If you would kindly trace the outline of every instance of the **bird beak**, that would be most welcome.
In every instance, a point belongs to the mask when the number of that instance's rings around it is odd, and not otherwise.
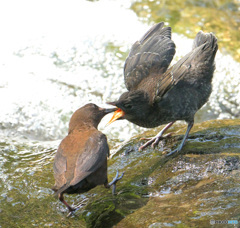
[[[117,108],[107,109],[103,108],[101,109],[100,107],[100,111],[101,110],[105,113],[103,114],[107,114],[113,112],[117,110]]]
[[[122,117],[126,114],[125,113],[122,109],[118,108],[114,113],[111,119],[107,124],[106,126],[107,126],[113,122],[121,117]]]

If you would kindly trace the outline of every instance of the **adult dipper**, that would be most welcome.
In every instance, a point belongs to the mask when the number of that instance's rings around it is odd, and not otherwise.
[[[137,125],[148,128],[153,128],[163,124],[167,124],[156,136],[152,138],[139,148],[139,151],[151,144],[153,147],[158,144],[159,140],[163,138],[163,133],[178,120],[185,120],[188,124],[187,130],[180,145],[174,150],[167,155],[170,155],[181,150],[183,147],[190,131],[194,123],[194,115],[207,101],[211,93],[212,88],[211,83],[215,67],[214,60],[218,47],[217,42],[217,38],[211,33],[198,32],[194,40],[192,50],[175,64],[169,68],[169,65],[175,53],[175,45],[171,38],[171,27],[165,27],[163,22],[154,25],[139,41],[134,43],[124,66],[124,78],[126,87],[128,92],[123,93],[117,101],[108,103],[118,107],[109,123],[119,119],[125,119]]]
[[[118,178],[118,173],[112,182],[108,184],[107,171],[107,158],[109,155],[109,149],[106,136],[104,134],[97,130],[98,124],[105,115],[116,110],[117,109],[108,109],[100,108],[94,104],[88,104],[74,112],[70,120],[68,135],[62,140],[56,153],[53,166],[55,182],[53,189],[61,202],[65,204],[70,212],[71,212],[77,209],[72,207],[64,200],[64,193],[72,194],[77,193],[83,193],[88,191],[98,185],[104,184],[107,189],[112,185],[114,186],[113,193],[115,193],[115,186],[117,181],[121,179],[123,175]]]

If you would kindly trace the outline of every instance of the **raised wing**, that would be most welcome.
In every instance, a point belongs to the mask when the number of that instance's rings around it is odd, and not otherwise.
[[[149,74],[161,74],[165,72],[170,64],[175,53],[175,45],[171,38],[171,28],[167,27],[163,28],[164,23],[162,22],[155,25],[138,41],[134,43],[132,47],[128,57],[125,62],[124,69],[124,77],[126,88],[129,90],[134,89],[141,81],[143,79],[149,76]]]
[[[159,80],[157,84],[156,89],[155,99],[161,99],[164,95],[166,93],[177,84],[180,80],[184,80],[190,83],[194,83],[195,80],[201,79],[205,78],[205,80],[211,79],[213,72],[215,68],[214,64],[214,60],[218,47],[217,42],[217,38],[211,33],[203,33],[201,30],[197,35],[193,43],[193,50],[181,59],[164,74]]]

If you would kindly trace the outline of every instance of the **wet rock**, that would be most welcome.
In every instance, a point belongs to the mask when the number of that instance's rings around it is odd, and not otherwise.
[[[153,227],[210,227],[210,223],[229,222],[233,223],[240,222],[240,120],[214,120],[195,125],[185,146],[181,152],[167,158],[165,154],[178,146],[186,129],[186,125],[180,123],[175,125],[170,129],[173,133],[172,137],[164,140],[154,149],[150,147],[140,153],[137,148],[144,142],[138,141],[141,137],[155,135],[161,128],[151,130],[128,140],[116,148],[112,148],[108,171],[110,182],[118,169],[121,174],[125,170],[125,175],[117,184],[117,195],[112,196],[111,191],[99,186],[84,194],[72,195],[66,195],[68,202],[72,205],[77,205],[84,200],[85,205],[80,208],[71,218],[67,217],[68,212],[66,208],[61,202],[54,198],[53,193],[50,188],[54,182],[52,167],[53,159],[59,142],[39,142],[2,137],[0,141],[0,173],[3,180],[0,186],[0,199],[2,207],[0,211],[0,227],[29,227],[33,226],[76,227]],[[225,224],[219,227],[226,227]]]
[[[82,216],[88,227],[205,227],[209,227],[210,223],[222,221],[232,220],[240,222],[240,144],[240,120],[214,120],[195,125],[183,150],[178,154],[168,157],[164,154],[175,148],[180,142],[186,126],[181,124],[173,128],[174,135],[169,139],[163,140],[156,149],[148,148],[142,152],[138,152],[138,147],[142,142],[138,140],[144,135],[150,136],[155,134],[161,127],[137,136],[126,142],[113,152],[114,154],[109,161],[109,170],[110,176],[114,174],[114,170],[125,171],[125,177],[118,183],[117,190],[118,194],[113,198],[109,192],[99,190],[95,190],[96,195],[89,201]]]

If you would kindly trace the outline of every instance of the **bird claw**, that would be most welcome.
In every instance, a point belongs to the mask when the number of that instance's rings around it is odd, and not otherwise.
[[[74,215],[75,209],[74,211],[70,211],[67,216],[68,217],[70,217]]]
[[[165,155],[168,156],[169,156],[180,151],[179,150],[178,148],[172,151]]]
[[[115,177],[108,185],[111,186],[113,185],[112,194],[115,195],[116,193],[116,184],[121,178],[122,180],[123,175],[124,177],[124,171],[120,177],[118,177],[119,173],[118,169]]]
[[[87,204],[84,202],[88,201],[88,198],[83,199],[80,203],[79,203],[75,209],[79,209],[82,205],[83,206]]]
[[[151,145],[152,148],[155,148],[156,144],[157,146],[160,140],[161,139],[165,138],[161,136],[162,137],[156,137],[154,141]]]
[[[178,146],[178,148],[172,151],[165,156],[169,156],[175,153],[177,153],[182,150],[183,147],[185,143],[185,140],[181,141],[183,142]]]
[[[145,140],[151,140],[153,138],[140,138],[140,141]]]
[[[150,139],[146,139],[144,140],[148,140],[146,143],[141,146],[140,146],[138,150],[141,151],[152,143],[154,143],[154,140],[156,139],[152,138]],[[145,138],[141,139],[143,140]]]
[[[172,133],[169,133],[163,136],[161,135],[154,136],[156,137],[148,138],[142,138],[139,140],[150,140],[146,142],[146,143],[139,147],[139,151],[143,150],[145,148],[151,144],[152,149],[153,148],[157,145],[158,145],[158,144],[160,140],[168,137],[172,135]]]
[[[109,184],[110,186],[117,183],[121,178],[122,180],[123,175],[124,177],[124,171],[120,177],[118,177],[119,173],[118,169],[115,177]]]
[[[83,199],[77,206],[78,207],[73,208],[72,211],[69,212],[67,216],[68,217],[69,217],[73,216],[75,212],[79,210],[81,207],[86,205],[85,201],[86,201],[89,199],[87,198]]]

